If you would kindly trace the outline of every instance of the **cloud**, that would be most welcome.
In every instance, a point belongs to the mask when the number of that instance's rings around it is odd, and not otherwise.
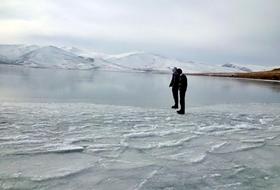
[[[48,43],[70,44],[95,48],[110,52],[118,52],[139,49],[185,58],[189,57],[209,61],[225,62],[229,61],[248,62],[261,62],[257,60],[266,60],[272,64],[280,61],[277,51],[279,50],[280,26],[278,19],[280,15],[280,2],[276,0],[226,0],[176,0],[172,1],[164,0],[144,0],[140,1],[134,0],[85,0],[81,1],[73,0],[2,0],[0,6],[0,43],[37,43]]]

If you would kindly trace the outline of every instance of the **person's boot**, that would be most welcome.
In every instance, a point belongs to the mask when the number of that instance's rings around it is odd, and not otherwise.
[[[177,111],[178,114],[185,114],[185,111],[181,110]]]
[[[178,109],[178,105],[174,105],[170,108],[174,109]]]

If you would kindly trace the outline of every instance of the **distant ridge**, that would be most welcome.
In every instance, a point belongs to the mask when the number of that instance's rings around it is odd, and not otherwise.
[[[235,68],[241,71],[250,72],[252,72],[252,70],[246,67],[236,65],[229,63],[222,65],[222,67]]]
[[[138,72],[170,73],[173,67],[180,67],[184,72],[191,73],[219,73],[244,72],[244,73],[253,71],[270,70],[274,67],[268,67],[253,65],[242,66],[234,63],[230,63],[219,65],[195,62],[196,61],[182,61],[157,54],[143,52],[139,51],[123,53],[122,54],[112,55],[71,47],[42,46],[34,45],[27,45],[21,44],[19,45],[0,45],[0,64],[10,64],[28,67],[39,68],[66,69],[89,70],[87,69],[100,70],[121,71]]]

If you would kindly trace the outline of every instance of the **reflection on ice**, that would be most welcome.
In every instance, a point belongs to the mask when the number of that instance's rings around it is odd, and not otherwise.
[[[279,186],[280,165],[278,159],[280,155],[279,147],[280,143],[280,104],[219,105],[190,108],[186,116],[180,116],[168,109],[155,109],[75,103],[1,103],[0,108],[1,117],[0,128],[0,189],[15,189],[19,188],[30,189],[161,189],[274,189]]]

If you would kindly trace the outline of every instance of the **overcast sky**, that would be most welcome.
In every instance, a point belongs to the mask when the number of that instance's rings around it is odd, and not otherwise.
[[[233,62],[247,64],[280,65],[280,0],[275,0],[0,0],[0,44],[12,44],[21,43],[65,46],[73,46],[87,48],[107,53],[118,53],[137,50],[158,53],[170,57],[186,60],[191,60],[212,63],[222,63]]]

